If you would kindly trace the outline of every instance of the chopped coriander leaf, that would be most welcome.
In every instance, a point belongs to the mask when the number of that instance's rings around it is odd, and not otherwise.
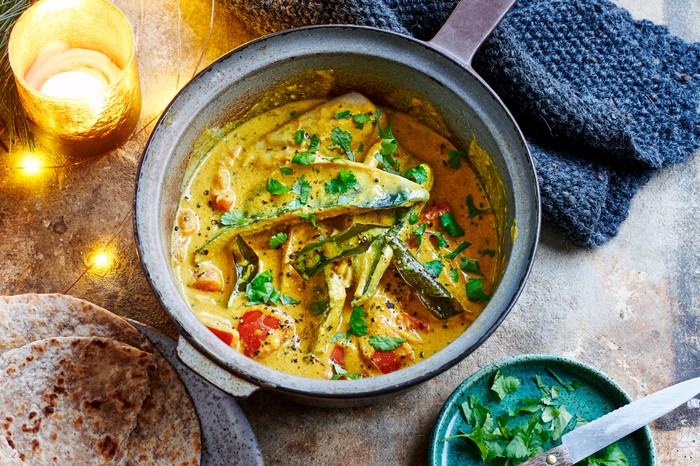
[[[563,434],[573,417],[568,411],[564,405],[560,405],[558,409],[551,409],[557,412],[556,416],[551,420],[551,424],[549,430],[551,433],[551,437],[553,441],[557,441]],[[547,408],[546,411],[551,408]],[[543,416],[544,418],[544,411]]]
[[[364,150],[364,144],[362,144],[357,148],[357,152],[359,153],[362,153]]]
[[[290,297],[286,295],[281,295],[280,302],[285,305],[295,305],[300,303],[300,301]]]
[[[225,226],[234,226],[243,225],[245,222],[245,216],[239,212],[234,210],[225,213],[221,216],[220,223]]]
[[[316,220],[317,214],[315,213],[301,213],[299,214],[298,214],[301,219],[305,221],[309,221],[312,225],[312,226],[317,227]]]
[[[288,237],[287,233],[283,232],[279,232],[271,237],[269,241],[269,245],[272,249],[276,249],[283,245],[286,241],[287,241]]]
[[[292,169],[288,167],[280,166],[279,169],[282,174],[285,175],[293,174],[294,173],[293,169]]]
[[[462,151],[448,150],[448,162],[447,162],[449,166],[456,169],[461,167],[461,157],[467,158],[468,157],[466,152]]]
[[[491,391],[495,393],[501,401],[503,400],[507,394],[515,392],[521,385],[521,383],[519,379],[513,376],[509,375],[504,376],[500,371],[497,371],[494,377],[494,379],[491,387]]]
[[[271,193],[275,195],[281,195],[286,193],[291,190],[291,188],[278,181],[274,179],[270,178],[267,182],[267,190]]]
[[[303,141],[305,137],[305,131],[300,129],[301,130],[296,131],[294,137],[294,142],[298,145],[300,145]]]
[[[351,117],[352,115],[350,110],[346,110],[344,111],[333,115],[333,118],[338,119],[347,119]]]
[[[316,134],[311,135],[310,144],[308,151],[316,153],[319,149],[320,137]]]
[[[367,114],[355,114],[352,119],[356,123],[356,127],[361,130],[363,129],[364,125],[365,124],[371,122],[371,117]]]
[[[364,310],[362,307],[354,305],[348,324],[349,328],[347,333],[360,337],[367,335],[368,328],[365,322],[365,315]]]
[[[331,134],[331,138],[333,142],[339,146],[346,154],[351,161],[355,161],[355,156],[351,148],[352,137],[349,131],[344,131],[337,127],[332,130]]]
[[[587,458],[588,466],[629,466],[629,462],[621,448],[616,443],[607,447],[601,456],[593,455]]]
[[[315,154],[308,152],[299,153],[294,155],[292,159],[292,163],[305,166],[311,164],[315,159]]]
[[[383,166],[383,170],[393,174],[400,174],[399,170],[400,166],[399,162],[394,159],[390,154],[383,154],[379,152],[375,154],[374,158],[380,162]]]
[[[401,102],[404,107],[409,107],[410,105],[410,103],[408,99],[404,98]]]
[[[310,195],[311,189],[311,184],[305,180],[305,175],[303,175],[293,184],[292,189],[293,191],[298,197],[299,202],[303,205],[307,203]]]
[[[401,346],[406,340],[405,338],[401,338],[384,336],[377,336],[373,335],[369,337],[369,342],[372,347],[377,350],[384,352],[391,351]]]
[[[413,178],[417,184],[423,184],[427,179],[427,172],[424,166],[420,165],[419,166],[412,168],[408,170],[404,173],[404,177],[409,178]]]
[[[494,257],[495,255],[495,251],[490,249],[486,249],[486,250],[481,251],[481,255],[483,256],[487,255],[491,257]]]
[[[483,213],[488,212],[489,209],[481,209],[476,206],[474,202],[474,200],[471,194],[469,194],[466,199],[466,203],[468,207],[469,213],[469,218],[473,218]]]
[[[457,269],[451,269],[450,272],[450,276],[453,282],[456,283],[459,281],[459,273]]]
[[[326,190],[329,194],[346,193],[349,189],[359,190],[360,185],[355,176],[351,171],[347,171],[341,168],[337,177],[325,183]]]
[[[482,285],[482,279],[477,279],[469,278],[466,285],[466,291],[468,299],[474,301],[488,301],[489,297],[483,290]]]
[[[580,387],[580,383],[577,381],[575,381],[571,383],[567,383],[562,380],[552,369],[548,368],[547,367],[547,371],[557,380],[557,382],[569,392],[575,391],[576,389]]]
[[[578,414],[575,415],[576,423],[573,429],[575,429],[588,423],[589,421],[583,417]]]
[[[381,113],[380,109],[377,109],[375,116],[380,137],[384,139],[395,139],[393,134],[391,125],[387,126],[387,128],[383,129],[380,123]]]
[[[279,298],[279,292],[276,291],[272,283],[272,274],[271,270],[266,270],[266,271],[258,273],[251,282],[246,285],[245,295],[249,300],[247,304],[248,305],[264,304],[270,301],[274,301]]]
[[[396,139],[385,139],[381,144],[380,154],[386,156],[390,156],[395,153],[398,146]],[[398,169],[398,164],[395,163],[397,167]]]
[[[449,259],[453,259],[457,257],[457,255],[463,251],[471,245],[471,243],[465,242],[461,242],[454,251],[446,256]]]
[[[427,269],[429,273],[435,277],[438,277],[442,271],[444,267],[444,265],[442,261],[438,259],[439,260],[435,260],[424,263],[423,266]]]
[[[422,235],[425,233],[427,226],[426,224],[420,224],[417,229],[412,232],[413,235],[416,236],[417,240],[418,246],[420,246],[422,242]]]
[[[341,366],[335,363],[330,363],[335,373],[331,378],[331,380],[338,380],[342,377],[346,377],[349,379],[357,380],[362,378],[362,374],[353,374],[349,373]]]
[[[437,247],[440,248],[445,248],[449,246],[449,243],[439,231],[437,231],[433,233],[432,232],[431,237],[435,237],[437,240]]]
[[[417,214],[411,214],[411,216],[409,218],[409,222],[412,226],[413,225],[417,222],[419,218]]]
[[[343,340],[344,338],[345,340],[345,333],[341,333],[343,332],[339,333],[338,333],[332,337],[331,342],[331,343],[335,343]]]
[[[452,237],[456,237],[463,236],[465,233],[463,229],[456,221],[452,213],[450,211],[439,216],[439,221],[442,228],[444,228],[448,235]]]
[[[471,273],[480,274],[479,263],[475,260],[463,258],[461,260],[460,267],[464,272]]]

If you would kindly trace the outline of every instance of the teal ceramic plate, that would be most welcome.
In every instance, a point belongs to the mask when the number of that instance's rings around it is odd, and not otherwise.
[[[632,401],[628,394],[609,377],[596,369],[581,362],[559,356],[545,355],[520,355],[485,367],[463,382],[451,395],[441,410],[433,433],[429,455],[431,465],[458,465],[463,466],[484,465],[473,442],[465,438],[457,438],[446,441],[442,439],[470,430],[461,413],[460,406],[473,394],[496,416],[518,406],[518,399],[526,397],[539,398],[540,392],[533,380],[538,374],[547,386],[559,385],[550,370],[567,383],[578,381],[582,386],[571,392],[562,389],[556,403],[564,403],[570,413],[579,415],[588,420],[593,420]],[[649,428],[645,427],[617,442],[628,458],[630,466],[656,466],[654,445]],[[522,384],[516,393],[507,396],[500,403],[491,401],[490,389],[495,374],[499,369],[503,375],[512,375],[520,379]],[[569,431],[575,423],[575,420],[569,424]]]

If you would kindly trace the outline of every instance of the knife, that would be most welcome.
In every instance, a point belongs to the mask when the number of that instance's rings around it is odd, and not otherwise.
[[[640,399],[609,413],[566,434],[561,437],[562,444],[524,463],[519,466],[569,466],[593,454],[669,412],[700,393],[700,376],[672,386]]]

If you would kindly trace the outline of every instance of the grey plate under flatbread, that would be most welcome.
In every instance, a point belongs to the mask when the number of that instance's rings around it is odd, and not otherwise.
[[[158,350],[173,366],[188,390],[200,418],[202,439],[203,444],[201,462],[202,466],[263,466],[263,461],[254,434],[245,416],[236,401],[229,395],[203,379],[182,363],[177,357],[176,342],[168,337],[135,321],[129,321],[145,335]]]

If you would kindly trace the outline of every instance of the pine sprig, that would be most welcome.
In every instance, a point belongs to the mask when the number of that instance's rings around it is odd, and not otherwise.
[[[0,125],[6,129],[10,144],[18,142],[26,144],[31,148],[33,147],[33,140],[27,116],[20,102],[19,97],[9,61],[8,44],[11,31],[19,16],[32,4],[31,0],[0,0]]]

